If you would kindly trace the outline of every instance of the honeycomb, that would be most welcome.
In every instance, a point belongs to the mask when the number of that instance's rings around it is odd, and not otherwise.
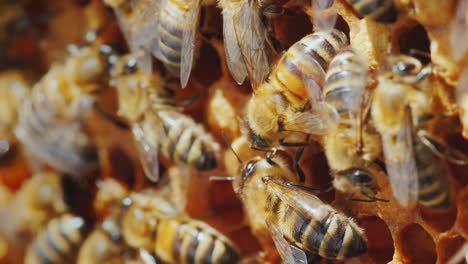
[[[462,115],[468,108],[460,109],[457,103],[456,90],[463,71],[468,65],[468,52],[454,58],[451,30],[452,22],[462,0],[394,0],[399,12],[398,21],[392,26],[381,25],[361,17],[343,0],[335,0],[334,8],[338,15],[336,27],[348,34],[352,47],[364,54],[369,64],[371,73],[376,71],[389,50],[408,54],[413,49],[428,53],[436,73],[433,83],[436,92],[434,112],[444,114],[431,129],[433,134],[446,140],[450,146],[468,154],[468,123]],[[348,215],[354,217],[365,230],[368,240],[369,252],[345,263],[447,263],[468,240],[468,166],[458,166],[443,162],[450,172],[449,179],[454,199],[451,208],[445,212],[434,212],[419,206],[413,211],[400,206],[392,195],[388,178],[382,174],[378,175],[379,195],[391,202],[360,203],[347,200],[346,195],[333,190],[320,195],[321,199]],[[125,44],[112,11],[99,0],[0,0],[0,71],[18,69],[26,73],[33,80],[38,80],[54,62],[64,60],[67,55],[67,45],[82,43],[87,32],[100,29],[103,42],[114,43],[125,49]],[[202,27],[212,33],[209,37],[202,37],[202,43],[188,87],[176,91],[179,99],[202,93],[200,99],[185,109],[186,113],[205,125],[213,134],[219,143],[223,143],[221,131],[232,141],[240,136],[245,104],[252,92],[249,84],[237,85],[230,76],[226,63],[222,38],[222,18],[220,9],[213,5],[204,7]],[[121,197],[123,192],[157,186],[147,181],[140,164],[132,134],[127,130],[118,127],[92,110],[87,117],[87,129],[98,147],[100,170],[85,179],[88,190],[70,190],[71,204],[76,212],[99,221],[107,214],[107,207],[114,197]],[[178,194],[188,201],[184,209],[190,216],[203,220],[227,235],[237,244],[243,257],[251,257],[260,263],[280,263],[279,257],[276,251],[256,258],[262,243],[252,234],[242,209],[242,204],[232,189],[231,183],[210,181],[209,176],[229,176],[228,166],[221,164],[218,169],[206,172],[193,172],[189,174],[187,192]],[[281,4],[293,11],[293,15],[280,15],[272,18],[275,38],[286,48],[313,31],[311,1],[291,0]],[[18,145],[14,145],[8,153],[0,159],[0,204],[7,204],[33,173]],[[324,154],[315,148],[307,148],[300,163],[307,176],[306,184],[311,187],[321,187],[332,181]],[[0,263],[21,263],[24,252],[7,248],[10,242],[0,239]],[[99,95],[98,101],[106,111],[116,116],[116,91],[109,89]],[[106,197],[101,195],[97,182],[110,179],[120,182],[126,191],[117,188]],[[182,169],[173,166],[167,161],[162,161],[163,174],[172,179]],[[241,154],[247,157],[255,154],[247,146]],[[224,147],[227,162],[237,162],[229,159],[230,151]],[[317,263],[336,263],[324,259]],[[428,61],[427,55],[420,59]],[[455,45],[459,50],[463,45]]]

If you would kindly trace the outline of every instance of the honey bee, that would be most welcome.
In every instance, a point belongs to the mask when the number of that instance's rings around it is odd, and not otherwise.
[[[19,111],[18,123],[15,129],[15,134],[27,152],[35,160],[72,175],[83,175],[97,168],[97,156],[94,145],[84,131],[83,124],[84,113],[93,105],[93,94],[107,87],[107,69],[112,50],[108,45],[91,45],[78,50],[63,63],[53,65],[46,75],[32,88],[31,95],[22,104]]]
[[[322,31],[307,35],[288,49],[273,68],[267,80],[258,87],[247,104],[247,110],[246,119],[249,130],[249,137],[253,145],[258,148],[268,148],[278,142],[282,145],[286,145],[284,141],[286,137],[290,141],[297,141],[297,137],[306,134],[325,134],[336,125],[338,118],[336,111],[323,102],[320,88],[323,84],[326,71],[331,60],[348,42],[346,35],[342,32],[336,29],[329,32]]]
[[[234,177],[233,184],[234,190],[241,197],[254,233],[262,235],[262,230],[269,230],[276,246],[285,263],[307,263],[306,250],[325,258],[342,260],[360,256],[367,251],[367,244],[363,229],[358,226],[353,219],[338,212],[330,206],[326,205],[306,188],[298,185],[300,176],[290,168],[290,163],[281,151],[271,152],[264,158],[258,156],[241,165],[240,172]]]
[[[45,225],[50,219],[67,211],[67,207],[62,198],[63,194],[60,182],[60,176],[56,173],[50,172],[47,172],[34,175],[22,185],[20,189],[5,203],[0,206],[0,232],[4,238],[8,240],[13,244],[20,246]]]
[[[174,100],[172,95],[173,90],[167,86],[161,76],[157,74],[146,74],[137,69],[136,61],[131,55],[122,59],[115,68],[113,74],[119,97],[119,109],[118,114],[129,121],[140,152],[140,157],[146,174],[152,181],[157,181],[159,177],[158,152],[161,152],[163,156],[177,164],[184,164],[199,170],[209,170],[217,167],[217,154],[220,148],[209,132],[191,118],[180,111],[181,109]]]
[[[135,264],[139,263],[146,264],[156,264],[156,260],[146,251],[142,249],[136,250],[126,245],[122,239],[121,232],[112,215],[111,217],[104,220],[101,225],[92,232],[85,240],[80,248],[77,259],[77,264],[99,264],[103,263],[110,264]]]
[[[222,8],[223,22],[223,29],[226,60],[229,70],[233,78],[238,84],[242,84],[248,76],[254,88],[258,86],[267,78],[270,67],[270,56],[274,49],[269,36],[270,31],[272,31],[266,23],[263,13],[283,13],[284,9],[279,6],[270,5],[267,1],[260,0],[256,1],[240,0],[241,1],[225,0],[220,0],[218,3],[220,8]],[[334,2],[329,0],[313,0],[314,20],[321,30],[330,30],[334,25],[336,17],[331,15],[323,16],[322,13],[329,9],[331,5],[323,2]]]
[[[186,86],[191,72],[197,43],[195,43],[199,16],[202,0],[180,0],[174,1],[166,0],[120,1],[106,0],[104,1],[114,8],[121,25],[122,30],[129,44],[131,52],[136,53],[141,50],[147,54],[150,50],[155,57],[162,61],[166,68],[173,74],[180,77],[182,89]],[[151,73],[150,61],[143,64],[148,65],[144,67],[140,66],[145,72]]]
[[[397,11],[394,5],[394,0],[346,0],[349,4],[353,6],[354,10],[363,16],[368,18],[376,22],[384,24],[392,24],[396,22],[397,18]]]
[[[124,199],[123,203],[125,207],[121,221],[121,228],[124,241],[129,245],[135,248],[141,248],[154,253],[158,258],[167,263],[238,263],[239,259],[239,254],[237,249],[229,239],[212,227],[202,222],[179,214],[173,205],[165,196],[160,193],[154,192],[141,192]]]
[[[35,238],[29,246],[26,254],[24,263],[28,264],[45,263],[70,263],[74,259],[77,247],[81,244],[85,237],[88,226],[86,222],[83,218],[69,214],[65,214],[61,216],[50,220],[45,229],[38,233]]]
[[[394,195],[403,207],[415,201],[419,201],[422,205],[434,210],[445,210],[449,208],[451,197],[446,175],[448,173],[438,158],[443,158],[450,162],[461,165],[466,164],[466,155],[451,150],[443,143],[432,137],[426,129],[428,122],[433,118],[428,87],[420,84],[432,71],[431,67],[422,67],[421,62],[415,58],[403,55],[391,55],[384,62],[384,69],[378,76],[379,84],[375,91],[372,107],[372,115],[377,129],[381,135],[382,139],[385,160],[390,181]]]
[[[381,155],[381,145],[379,135],[370,122],[363,122],[366,106],[368,94],[367,85],[367,70],[364,63],[352,49],[348,48],[343,50],[336,55],[331,62],[327,72],[323,90],[325,102],[334,108],[340,116],[339,124],[336,129],[324,136],[323,143],[328,161],[334,175],[334,186],[339,190],[350,194],[349,199],[360,201],[384,201],[375,197],[377,189],[375,178],[376,169],[370,165]],[[365,200],[352,198],[356,193],[360,193],[369,200]]]
[[[30,85],[27,77],[21,72],[12,70],[0,73],[0,90],[2,95],[0,98],[0,138],[14,144],[15,139],[13,132],[14,127],[17,121],[17,110],[22,101],[28,96]]]

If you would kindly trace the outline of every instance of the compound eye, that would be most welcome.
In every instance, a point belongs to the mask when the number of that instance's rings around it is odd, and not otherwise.
[[[255,165],[256,161],[249,161],[242,172],[242,176],[244,180],[245,180],[252,175],[255,170]]]
[[[402,61],[400,61],[393,66],[393,71],[402,75],[407,75],[411,74],[416,67],[415,65],[411,63],[407,63]]]
[[[126,64],[124,69],[124,73],[127,74],[131,74],[136,72],[137,70],[137,60],[135,58],[131,58]]]
[[[357,182],[362,183],[370,182],[372,181],[371,176],[368,171],[363,170],[359,169],[353,172],[351,177],[353,182]]]

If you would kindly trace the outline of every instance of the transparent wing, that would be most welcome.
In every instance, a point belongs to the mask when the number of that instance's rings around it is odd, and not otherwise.
[[[158,181],[160,176],[159,173],[158,147],[158,142],[151,142],[147,135],[146,136],[143,127],[139,124],[132,124],[132,131],[135,138],[136,143],[143,169],[148,179],[154,182]]]
[[[382,141],[385,161],[390,182],[394,196],[402,206],[407,206],[417,200],[417,196],[418,186],[416,165],[414,156],[411,118],[409,113],[409,109],[407,109],[404,119],[401,123],[401,129],[397,135],[387,134],[382,134]]]
[[[289,243],[284,237],[280,231],[275,225],[270,223],[267,220],[269,230],[270,230],[275,245],[282,259],[285,264],[298,264],[302,263],[307,264],[307,256],[303,250]]]
[[[234,28],[234,21],[235,11],[231,10],[227,8],[223,8],[223,27],[224,37],[225,53],[227,65],[231,74],[233,78],[238,84],[242,84],[247,76],[247,70],[242,57],[239,45],[237,41],[236,34]],[[227,2],[231,0],[225,0]],[[220,1],[221,4],[223,1]]]
[[[313,16],[315,31],[331,31],[334,27],[336,23],[337,15],[335,11],[334,11],[332,7],[334,3],[334,0],[312,0]]]
[[[424,130],[419,130],[417,134],[421,142],[427,147],[436,155],[440,158],[448,161],[453,164],[459,165],[461,166],[468,165],[468,155],[451,147],[444,142],[432,136],[428,131]]]
[[[132,2],[133,6],[133,11],[129,21],[130,31],[130,45],[137,47],[150,47],[155,40],[158,35],[159,7],[161,0],[140,0]]]
[[[284,202],[291,206],[291,207],[295,208],[305,215],[309,216],[313,219],[323,219],[323,214],[328,212],[332,209],[325,204],[318,198],[313,194],[301,188],[294,186],[286,184],[281,183],[273,179],[267,177],[263,179],[268,183],[268,188]]]
[[[181,63],[181,72],[180,76],[182,89],[186,86],[192,69],[195,46],[195,40],[198,23],[199,13],[200,12],[201,0],[193,0],[193,5],[188,14],[184,19],[185,20],[184,24],[188,26],[184,28],[182,35]]]
[[[452,55],[456,60],[461,59],[468,49],[468,5],[467,0],[459,0],[457,6],[455,15],[451,22],[450,40]]]
[[[334,129],[338,124],[339,120],[339,116],[335,109],[324,102],[322,94],[322,89],[316,81],[304,76],[303,75],[303,80],[312,108],[304,112],[297,113],[286,120],[284,124],[284,128],[289,131],[295,131],[317,135],[323,135]]]
[[[267,31],[261,19],[259,7],[257,1],[241,1],[242,4],[240,12],[235,16],[234,27],[237,39],[247,71],[253,87],[257,87],[266,77],[269,71],[268,49],[266,43],[267,35]]]

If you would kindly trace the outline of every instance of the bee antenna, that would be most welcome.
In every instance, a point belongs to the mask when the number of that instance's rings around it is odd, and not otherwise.
[[[232,181],[236,178],[232,177],[228,177],[216,176],[212,176],[208,178],[210,179],[208,180],[213,181]]]
[[[232,145],[224,132],[223,130],[222,132],[222,136],[225,142],[233,153],[239,162],[240,163],[242,164],[243,162],[238,155],[234,150],[232,147]]]

